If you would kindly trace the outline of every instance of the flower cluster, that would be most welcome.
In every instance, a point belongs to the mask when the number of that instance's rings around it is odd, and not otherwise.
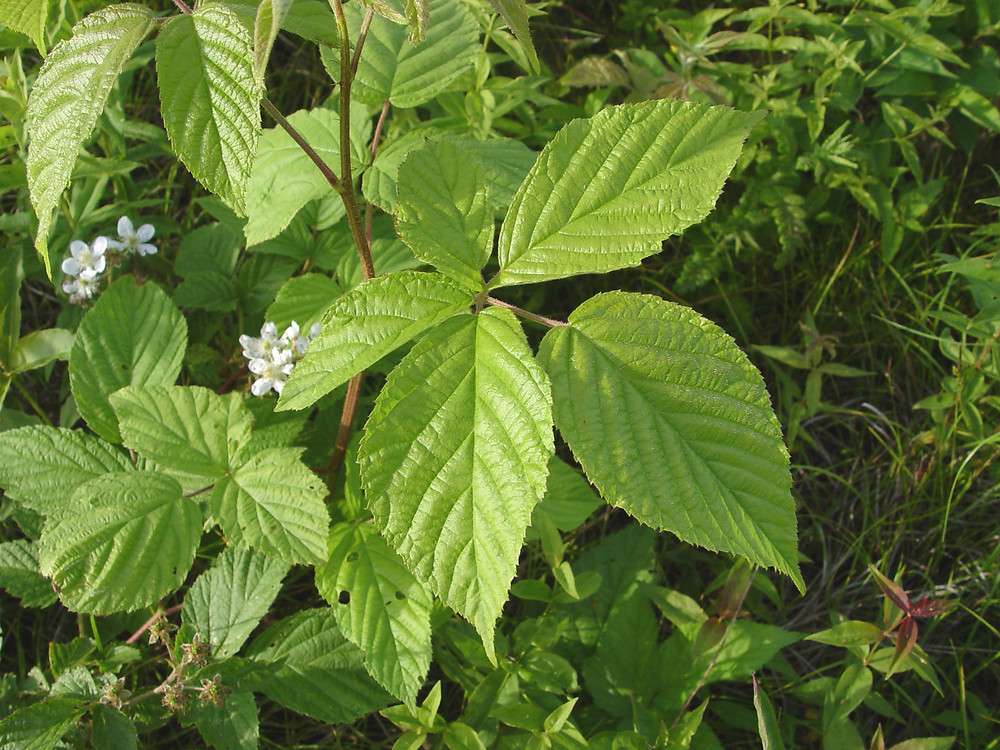
[[[70,256],[64,259],[60,267],[67,277],[62,286],[64,292],[68,294],[70,303],[77,304],[92,298],[95,293],[99,276],[105,271],[107,261],[104,255],[108,246],[108,239],[102,236],[94,239],[93,246],[76,239],[70,246]]]
[[[260,332],[260,337],[241,335],[239,341],[243,349],[243,354],[249,361],[248,370],[258,377],[251,386],[251,393],[256,396],[263,396],[273,389],[280,394],[297,361],[301,359],[313,338],[319,333],[320,324],[316,323],[311,326],[308,335],[302,335],[298,324],[293,320],[281,337],[278,337],[276,323],[266,322]]]
[[[106,252],[110,250],[125,254],[151,255],[157,252],[157,248],[149,242],[155,231],[152,225],[146,223],[135,230],[129,217],[122,216],[117,225],[119,239],[115,240],[102,236],[97,237],[90,245],[77,239],[70,244],[70,256],[62,260],[61,269],[67,275],[61,287],[68,296],[70,304],[80,304],[94,297],[97,290],[99,280],[107,266]]]

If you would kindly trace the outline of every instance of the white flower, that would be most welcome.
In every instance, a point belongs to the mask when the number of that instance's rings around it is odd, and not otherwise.
[[[244,334],[240,336],[239,341],[243,349],[243,356],[249,359],[262,358],[266,358],[273,347],[281,345],[277,335],[277,325],[271,322],[266,322],[261,329],[259,338],[255,338]]]
[[[294,319],[285,331],[279,341],[280,344],[291,349],[299,359],[305,353],[310,341],[309,337],[301,336],[300,327]]]
[[[62,271],[69,276],[84,278],[91,280],[104,271],[106,266],[106,259],[104,255],[108,246],[108,240],[104,237],[97,237],[92,246],[79,240],[73,241],[70,246],[71,255],[64,260],[61,265]]]
[[[72,304],[79,304],[86,300],[91,299],[95,294],[97,286],[97,282],[95,277],[82,275],[78,278],[64,281],[62,288],[64,292],[69,295],[69,302]]]
[[[157,252],[156,246],[149,243],[155,232],[154,227],[150,224],[144,224],[135,229],[130,219],[125,215],[118,220],[117,229],[120,240],[110,240],[107,246],[128,254],[137,254],[141,256],[151,255]]]
[[[309,334],[308,338],[310,342],[320,333],[321,325],[318,321],[310,326]]]
[[[260,377],[252,384],[251,393],[256,396],[263,396],[273,388],[279,395],[294,367],[292,360],[293,353],[291,349],[280,349],[274,346],[267,357],[251,358],[248,368],[252,373]]]

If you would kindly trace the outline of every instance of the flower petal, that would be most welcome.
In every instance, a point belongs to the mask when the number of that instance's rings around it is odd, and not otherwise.
[[[269,379],[261,378],[254,382],[251,387],[251,393],[255,396],[263,396],[271,389],[272,383]]]
[[[117,229],[119,236],[123,239],[133,236],[135,233],[132,222],[130,220],[127,216],[122,216],[117,223]]]
[[[135,232],[136,238],[142,243],[147,243],[154,236],[155,232],[153,225],[147,223],[140,226]]]

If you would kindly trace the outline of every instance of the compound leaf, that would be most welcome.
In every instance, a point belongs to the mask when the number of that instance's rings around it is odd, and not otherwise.
[[[553,453],[551,402],[548,379],[534,359],[518,323],[509,311],[491,307],[477,315],[456,316],[427,333],[389,376],[367,424],[358,457],[365,494],[380,531],[422,583],[476,626],[491,657],[494,624],[504,606],[533,507],[545,493],[548,460]]]
[[[214,566],[199,576],[185,597],[182,613],[183,620],[195,629],[202,641],[213,643],[213,656],[217,659],[227,658],[236,654],[271,606],[281,587],[282,581],[289,569],[288,564],[260,552],[230,546],[218,557]]]
[[[642,259],[660,250],[662,240],[702,220],[711,211],[752,127],[762,119],[765,113],[745,113],[730,109],[670,100],[662,100],[609,108],[588,119],[575,120],[565,126],[543,150],[511,203],[499,236],[500,271],[490,286],[530,283],[584,273],[601,273],[638,264]]]
[[[157,464],[184,484],[205,485],[224,475],[239,447],[249,440],[252,421],[251,416],[239,397],[222,397],[205,388],[194,386],[128,386],[111,395],[110,401],[118,418],[120,430],[126,445]]]
[[[570,315],[569,325],[551,329],[540,346],[539,357],[553,381],[556,424],[589,478],[608,502],[624,509],[640,521],[708,549],[728,551],[788,574],[801,589],[803,583],[797,567],[796,528],[787,450],[761,376],[727,333],[689,309],[652,296],[613,292],[591,298]]]
[[[494,229],[492,206],[487,194],[485,172],[474,161],[470,162],[462,149],[447,139],[412,152],[399,167],[396,228],[400,236],[418,258],[435,266],[438,270],[474,291],[482,290],[483,282],[480,272],[491,254]]]
[[[64,510],[73,491],[85,482],[107,473],[126,471],[132,468],[124,453],[99,438],[81,431],[38,425],[24,427],[0,433],[0,484],[8,496],[26,507],[48,516],[57,516]]]
[[[321,595],[331,604],[341,630],[364,652],[367,670],[381,685],[410,706],[415,706],[416,697],[429,669],[431,657],[430,595],[371,525],[340,524],[330,531],[328,563],[316,569],[316,585]]]
[[[373,278],[340,297],[327,311],[319,334],[311,343],[306,357],[297,364],[279,399],[278,410],[301,409],[309,406],[321,397],[425,330],[454,315],[471,304],[473,295],[441,274],[404,271]]]
[[[253,39],[232,10],[219,5],[210,5],[167,21],[157,38],[156,64],[164,126],[173,148],[197,180],[209,190],[222,198],[242,215],[246,210],[244,195],[250,175],[261,127],[259,108],[261,89],[255,76]]]
[[[202,513],[196,501],[182,496],[182,489],[175,479],[159,472],[135,471],[103,475],[82,485],[74,493],[71,506],[57,523],[46,525],[39,543],[41,569],[59,587],[61,600],[70,610],[98,614],[135,610],[153,603],[181,586],[192,564],[201,537]]]
[[[379,107],[388,98],[394,107],[409,108],[428,102],[444,91],[466,70],[472,65],[479,50],[477,21],[462,3],[453,0],[430,0],[426,3],[430,21],[426,26],[426,39],[415,45],[411,44],[408,29],[378,15],[373,19],[352,89],[352,97],[365,104]],[[362,14],[361,10],[350,5],[345,10],[353,39],[359,31]],[[339,78],[339,55],[322,49],[324,63],[335,78]],[[409,0],[408,21],[421,16],[419,6],[426,0]]]
[[[272,700],[291,709],[328,723],[348,722],[388,704],[390,698],[364,670],[364,654],[339,631],[333,610],[325,608],[303,611],[275,623],[255,639],[248,650],[248,656],[255,660],[281,664],[274,673],[265,678],[261,690]]]
[[[181,313],[159,287],[149,282],[138,286],[134,277],[126,276],[112,283],[82,320],[71,351],[69,369],[71,388],[80,413],[94,432],[112,442],[121,442],[118,422],[109,402],[112,393],[127,385],[170,385],[175,381],[180,371],[187,342],[187,324]]]
[[[51,279],[47,242],[53,212],[64,189],[68,186],[77,154],[85,139],[91,134],[123,67],[153,26],[153,10],[138,5],[123,3],[98,10],[82,19],[73,29],[72,36],[56,45],[47,57],[35,82],[28,105],[27,130],[30,141],[26,169],[31,198],[38,221],[35,245]]]
[[[325,495],[320,479],[298,459],[303,449],[279,447],[265,449],[252,456],[229,476],[224,477],[216,483],[210,505],[212,514],[230,540],[277,556],[288,563],[319,563],[325,560],[329,517],[323,501]]]

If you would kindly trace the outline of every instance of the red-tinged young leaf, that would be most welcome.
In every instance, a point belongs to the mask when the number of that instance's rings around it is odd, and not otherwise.
[[[875,581],[886,597],[897,607],[907,613],[911,613],[913,607],[908,596],[902,588],[890,580],[872,566],[868,567]]]
[[[911,615],[917,617],[931,617],[948,613],[958,605],[958,601],[937,598],[933,599],[926,596],[914,603],[911,611]]]
[[[918,633],[918,627],[915,619],[908,616],[901,623],[897,632],[897,638],[895,651],[888,671],[885,677],[890,677],[895,671],[900,662],[908,656],[912,650],[916,642]]]

